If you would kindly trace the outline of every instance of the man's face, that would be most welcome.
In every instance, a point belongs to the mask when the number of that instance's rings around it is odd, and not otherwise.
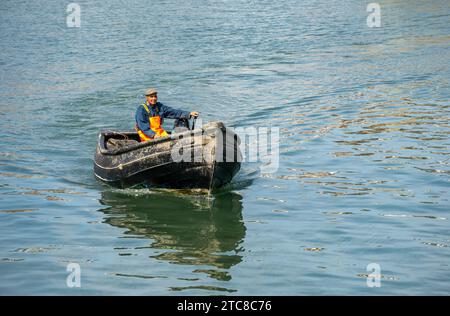
[[[154,105],[157,103],[158,98],[156,93],[149,95],[146,96],[146,98],[149,104]]]

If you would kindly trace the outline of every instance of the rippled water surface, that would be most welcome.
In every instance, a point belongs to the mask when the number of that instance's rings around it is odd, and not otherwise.
[[[81,28],[67,28],[65,1],[3,1],[0,12],[0,245],[0,294],[276,295],[333,294],[357,295],[450,294],[450,182],[450,81],[450,5],[448,1],[381,1],[381,28],[368,28],[365,1],[203,1],[197,0],[183,1],[78,1],[81,7]],[[132,129],[135,109],[144,88],[157,85],[161,101],[171,106],[200,111],[204,121],[221,120],[232,127],[269,126],[280,127],[280,164],[276,173],[261,173],[259,164],[245,164],[230,186],[210,196],[197,192],[138,189],[119,190],[105,186],[93,177],[92,160],[99,129]],[[81,268],[81,288],[67,288],[68,263],[78,263]],[[370,262],[381,266],[381,288],[370,288],[366,284]]]

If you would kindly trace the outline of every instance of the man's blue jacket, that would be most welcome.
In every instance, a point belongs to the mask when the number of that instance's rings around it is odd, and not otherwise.
[[[161,118],[161,126],[163,123],[164,118],[177,119],[181,118],[185,118],[189,119],[190,113],[189,111],[180,110],[174,109],[159,102],[157,102],[154,106],[149,105],[151,104],[146,103],[152,117],[159,115]],[[149,137],[153,138],[156,134],[150,128],[149,115],[141,103],[136,111],[135,118],[137,126],[143,133]]]

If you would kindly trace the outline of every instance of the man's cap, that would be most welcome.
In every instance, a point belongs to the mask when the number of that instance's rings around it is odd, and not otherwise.
[[[148,96],[153,94],[157,94],[157,90],[154,88],[149,88],[145,91],[145,95]]]

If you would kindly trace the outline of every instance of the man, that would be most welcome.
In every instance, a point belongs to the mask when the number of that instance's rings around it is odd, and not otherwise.
[[[178,119],[183,118],[198,117],[199,113],[173,109],[158,102],[157,90],[153,88],[150,88],[145,91],[146,102],[140,105],[137,109],[135,117],[136,123],[135,127],[140,137],[141,141],[146,141],[161,137],[169,136],[168,134],[162,127],[163,119],[165,118]]]

